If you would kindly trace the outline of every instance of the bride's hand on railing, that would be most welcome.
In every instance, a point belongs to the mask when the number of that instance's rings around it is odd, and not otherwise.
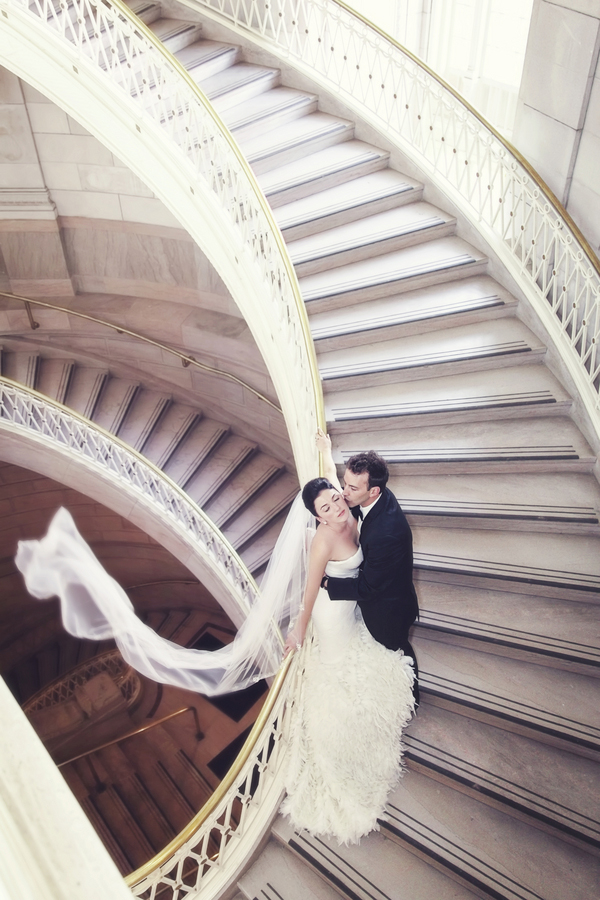
[[[297,625],[295,628],[289,631],[284,645],[283,660],[293,651],[300,650],[304,641],[305,634]]]

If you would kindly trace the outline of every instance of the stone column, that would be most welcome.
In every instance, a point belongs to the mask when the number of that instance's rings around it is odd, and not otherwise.
[[[132,896],[85,814],[1,678],[0,679],[0,719],[2,726],[0,733],[0,895],[11,900],[106,900],[131,900]]]
[[[600,245],[600,73],[598,66],[600,46],[600,0],[534,0],[534,5],[513,138],[514,145],[535,167],[567,209],[597,252]]]

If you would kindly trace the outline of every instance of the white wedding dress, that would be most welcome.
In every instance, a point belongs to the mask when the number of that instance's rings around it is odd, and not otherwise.
[[[353,843],[377,827],[377,819],[383,817],[387,795],[401,774],[402,730],[412,715],[414,706],[412,694],[413,673],[412,660],[380,644],[370,635],[354,602],[331,601],[326,590],[320,590],[313,610],[310,629],[300,653],[290,707],[287,789],[282,811],[295,827],[316,834],[333,836],[341,843]],[[353,556],[343,561],[329,561],[325,572],[331,576],[356,577],[363,551],[359,548]]]

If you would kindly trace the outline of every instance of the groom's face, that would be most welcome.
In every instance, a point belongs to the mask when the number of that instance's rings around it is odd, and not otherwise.
[[[371,504],[376,498],[380,492],[379,488],[373,488],[369,489],[369,476],[367,472],[359,474],[355,474],[347,468],[344,477],[344,486],[343,495],[350,507],[354,507],[358,505],[367,506]]]

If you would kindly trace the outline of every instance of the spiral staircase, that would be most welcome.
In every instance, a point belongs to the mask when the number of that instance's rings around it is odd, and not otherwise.
[[[545,327],[496,253],[431,180],[420,181],[416,167],[362,121],[352,121],[338,99],[317,94],[288,64],[282,76],[278,63],[244,37],[230,37],[224,25],[182,5],[133,2],[128,5],[186,68],[233,134],[260,183],[287,244],[308,314],[324,391],[326,416],[339,468],[352,453],[373,447],[389,461],[392,486],[412,525],[415,541],[415,575],[422,611],[413,639],[421,670],[422,706],[405,736],[407,772],[391,797],[381,830],[353,848],[295,832],[278,818],[260,854],[238,881],[236,898],[401,898],[501,898],[505,900],[590,900],[597,888],[600,833],[597,818],[600,730],[598,713],[600,496],[596,437],[567,369],[561,365]],[[279,461],[224,425],[142,384],[32,346],[22,349],[14,338],[5,342],[1,374],[59,400],[113,432],[165,470],[213,518],[255,574],[262,571],[298,483]],[[181,885],[162,889],[175,900],[182,896]]]

